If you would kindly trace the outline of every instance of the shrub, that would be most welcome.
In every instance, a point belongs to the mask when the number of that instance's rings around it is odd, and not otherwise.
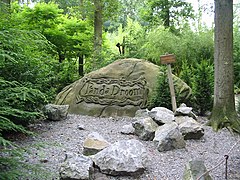
[[[19,83],[14,81],[12,82],[1,79],[0,80],[0,116],[3,117],[3,121],[7,119],[10,120],[16,124],[20,125],[24,125],[28,124],[33,120],[41,116],[40,110],[39,110],[44,103],[46,103],[46,99],[43,93],[42,94],[39,90],[27,87],[24,86]],[[1,131],[2,127],[0,127]]]
[[[171,102],[171,98],[170,94],[168,81],[167,74],[168,73],[160,73],[157,80],[157,84],[155,89],[154,90],[149,100],[148,109],[151,109],[155,107],[165,107],[169,109],[172,109]],[[165,70],[166,72],[166,69]]]
[[[213,105],[213,87],[214,83],[213,66],[208,60],[202,60],[201,63],[197,64],[195,68],[194,69],[193,90],[193,95],[195,99],[193,101],[193,105],[195,109],[197,109],[200,115],[204,115],[206,111],[211,110],[211,109]]]
[[[7,148],[1,149],[0,155],[0,178],[1,180],[5,180],[12,179],[10,180],[27,179],[39,179],[41,176],[41,179],[52,179],[51,175],[52,176],[54,177],[53,173],[49,171],[45,170],[41,164],[30,164],[25,161],[25,155],[31,153],[28,146],[25,148],[19,147],[11,143],[10,142],[11,147]],[[0,144],[2,141],[0,137],[0,139]],[[34,146],[36,146],[35,143]],[[33,148],[32,145],[31,148]]]
[[[182,69],[179,76],[188,86],[192,87],[192,83],[193,77],[192,67],[185,61],[183,61],[182,64],[181,70]]]
[[[15,147],[17,146],[3,137],[6,132],[20,132],[26,134],[33,134],[24,127],[24,126],[28,124],[42,115],[40,111],[42,105],[46,103],[46,99],[43,93],[42,94],[39,90],[24,86],[16,81],[7,81],[1,78],[0,79],[0,151],[0,179],[11,179],[16,180],[20,177],[33,177],[32,179],[36,179],[42,170],[36,165],[30,165],[24,162],[24,156],[25,150],[21,148]],[[28,179],[24,178],[22,179]]]

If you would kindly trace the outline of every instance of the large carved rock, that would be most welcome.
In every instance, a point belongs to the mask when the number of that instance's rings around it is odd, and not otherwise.
[[[159,67],[147,61],[138,59],[123,59],[116,61],[109,65],[96,71],[94,71],[86,75],[81,79],[66,87],[60,92],[56,98],[56,104],[66,104],[70,105],[69,112],[71,113],[94,116],[129,116],[133,117],[138,109],[146,108],[148,99],[151,95],[157,83],[157,78],[159,74]],[[176,89],[176,94],[181,93],[185,100],[191,93],[191,89],[182,81],[178,78],[174,76],[175,87]]]
[[[140,141],[132,139],[133,140],[122,140],[113,144],[91,157],[95,164],[99,168],[102,173],[111,175],[115,176],[122,175],[126,176],[129,175],[133,175],[133,176],[142,174],[146,168],[146,164],[148,160],[147,152],[144,146]]]

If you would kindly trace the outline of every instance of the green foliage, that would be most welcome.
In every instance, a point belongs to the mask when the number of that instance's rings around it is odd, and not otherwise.
[[[176,31],[174,30],[179,27],[179,22],[183,22],[185,20],[189,18],[193,18],[193,9],[191,3],[185,2],[181,0],[148,0],[146,4],[146,6],[142,11],[143,18],[153,26],[159,25],[163,25],[168,28],[169,26],[172,31]]]
[[[143,44],[141,49],[142,53],[142,57],[143,56],[156,64],[159,64],[159,59],[161,54],[162,55],[168,52],[169,53],[174,53],[178,59],[179,56],[177,55],[181,53],[177,51],[181,48],[181,44],[175,42],[181,42],[181,41],[180,37],[179,37],[165,29],[163,26],[159,26],[158,28],[154,29],[153,29],[147,34],[145,43]]]
[[[26,87],[15,81],[7,81],[0,78],[0,150],[0,179],[19,179],[19,177],[24,177],[33,179],[37,177],[42,173],[42,169],[36,165],[30,165],[24,161],[23,155],[25,151],[21,148],[17,148],[13,143],[9,141],[4,138],[4,134],[7,132],[18,132],[26,134],[33,134],[24,127],[38,118],[43,116],[40,110],[42,105],[46,103],[46,99],[43,93],[36,89]],[[41,176],[45,177],[44,172]]]
[[[169,87],[167,75],[167,73],[160,73],[157,80],[157,84],[155,89],[154,89],[153,93],[150,98],[149,100],[148,109],[151,109],[155,107],[165,107],[169,109],[172,109],[171,103],[171,99]],[[166,71],[166,68],[165,70],[161,69],[162,72]]]
[[[195,68],[193,69],[194,73],[193,84],[193,93],[194,97],[193,106],[196,110],[198,110],[200,115],[204,115],[204,113],[212,108],[213,104],[213,84],[214,86],[213,65],[207,60],[202,60],[201,63],[197,64]]]
[[[176,55],[177,61],[174,67],[174,74],[179,76],[181,72],[182,63],[184,62],[192,66],[199,63],[203,59],[209,59],[213,62],[213,31],[208,30],[201,32],[195,32],[187,28],[179,35],[177,35],[160,26],[160,27],[151,30],[146,36],[145,43],[144,42],[140,51],[142,57],[151,61],[155,63],[155,64],[159,64],[159,59],[160,55],[167,53],[172,53]]]
[[[234,49],[233,53],[234,67],[234,76],[235,78],[234,77],[235,88],[236,86],[235,91],[237,91],[238,93],[240,86],[240,34],[238,22],[234,27],[234,43],[233,41],[234,45],[233,47]]]
[[[14,29],[10,29],[6,30],[0,31],[0,41],[2,42],[0,45],[0,76],[4,79],[10,81],[17,81],[28,86],[34,86],[35,89],[39,89],[44,92],[51,94],[52,88],[52,83],[56,78],[55,73],[56,65],[55,65],[57,61],[53,58],[55,53],[52,49],[52,45],[47,41],[45,37],[38,33],[34,31],[29,31]]]
[[[53,48],[57,53],[57,56],[60,63],[67,59],[68,62],[72,61],[76,61],[79,57],[84,55],[86,59],[92,54],[92,48],[93,28],[90,21],[86,20],[82,20],[79,18],[67,15],[64,15],[62,10],[57,7],[59,6],[55,3],[37,3],[34,8],[24,7],[12,15],[14,19],[18,19],[19,24],[16,21],[16,25],[20,27],[18,28],[37,31],[44,35],[46,39],[54,45]],[[74,79],[70,82],[63,82],[66,83],[71,83]],[[78,71],[74,71],[73,74]],[[16,9],[20,7],[15,7]],[[67,73],[62,73],[68,75]],[[70,79],[66,77],[65,79]]]
[[[1,98],[0,107],[0,116],[2,121],[0,125],[0,132],[4,130],[5,131],[11,130],[24,132],[21,125],[20,127],[16,126],[13,124],[24,125],[25,125],[38,118],[42,116],[39,110],[40,109],[42,105],[46,103],[46,99],[43,93],[42,93],[38,90],[31,88],[25,87],[18,83],[13,81],[11,82],[1,79],[0,80],[0,100]],[[14,124],[10,123],[13,122]]]
[[[179,78],[181,78],[188,86],[192,87],[192,83],[193,77],[192,67],[186,62],[186,60],[182,62],[181,72],[180,73]]]
[[[131,20],[133,19],[127,18],[127,23],[123,29],[122,25],[119,26],[116,32],[110,33],[107,34],[108,38],[109,40],[110,38],[109,45],[109,49],[115,54],[119,55],[119,52],[117,47],[116,46],[117,43],[121,43],[120,44],[125,46],[125,52],[124,57],[130,57],[141,58],[141,50],[140,50],[143,43],[145,43],[145,37],[144,39],[145,33],[145,32],[144,28],[136,21]]]
[[[0,178],[1,180],[5,180],[12,179],[10,180],[27,179],[39,179],[41,176],[41,179],[52,179],[51,177],[53,174],[45,169],[43,168],[41,164],[30,164],[25,161],[25,157],[32,153],[28,150],[30,148],[28,147],[24,148],[16,146],[11,143],[11,148],[7,148],[1,149],[0,156]],[[0,141],[1,143],[1,139],[0,137]]]

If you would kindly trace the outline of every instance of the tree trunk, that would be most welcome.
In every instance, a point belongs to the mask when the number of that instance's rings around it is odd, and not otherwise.
[[[168,1],[166,1],[166,7],[165,5],[166,9],[164,10],[165,12],[164,23],[164,27],[166,27],[166,28],[170,27],[170,6]]]
[[[61,52],[58,52],[59,62],[60,63],[62,63],[65,59],[65,54]]]
[[[80,54],[78,58],[79,58],[78,64],[79,64],[78,68],[79,76],[83,77],[84,73],[84,56]]]
[[[215,41],[214,64],[214,103],[211,117],[209,122],[213,129],[217,130],[224,127],[230,127],[234,130],[240,132],[240,124],[238,120],[236,111],[235,107],[234,96],[234,87],[233,64],[233,0],[215,0]]]
[[[94,15],[94,53],[93,68],[96,68],[96,65],[100,63],[101,62],[96,62],[99,61],[101,59],[102,43],[102,28],[103,24],[102,5],[102,0],[94,0],[94,8],[95,6]]]

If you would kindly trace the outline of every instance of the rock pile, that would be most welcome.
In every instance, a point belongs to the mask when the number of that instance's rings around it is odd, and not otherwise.
[[[100,173],[113,176],[137,176],[142,174],[147,167],[148,153],[142,143],[138,140],[133,139],[127,140],[122,140],[111,144],[104,139],[100,134],[94,132],[89,134],[84,143],[84,148],[83,155],[77,154],[69,156],[67,154],[65,162],[61,165],[60,172],[61,179],[72,179],[76,177],[82,177],[79,179],[89,179],[94,176],[97,172]],[[139,110],[136,112],[135,121],[122,127],[121,133],[126,134],[135,134],[140,140],[147,141],[153,141],[159,152],[168,151],[176,149],[185,148],[186,143],[185,140],[194,139],[200,139],[204,134],[204,130],[201,124],[195,120],[196,116],[192,113],[192,108],[181,105],[174,114],[171,110],[161,107],[154,108],[150,111],[148,110]],[[80,169],[85,172],[80,172]],[[88,155],[88,157],[84,156],[84,155]],[[84,164],[85,168],[82,167]]]

